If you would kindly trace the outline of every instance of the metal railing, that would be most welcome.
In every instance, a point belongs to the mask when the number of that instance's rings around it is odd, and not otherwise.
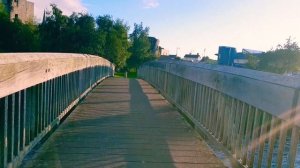
[[[19,166],[26,154],[41,141],[43,137],[57,125],[59,124],[62,119],[87,93],[101,81],[108,77],[113,76],[114,72],[114,65],[102,58],[90,55],[74,54],[26,53],[22,54],[0,54],[0,167],[15,167]]]
[[[300,79],[295,77],[284,76],[268,73],[244,69],[216,65],[202,64],[196,64],[177,61],[154,61],[145,64],[139,68],[138,75],[150,83],[160,91],[169,101],[177,106],[195,125],[198,128],[204,132],[214,140],[219,143],[238,161],[243,165],[247,167],[300,167],[300,156],[296,154],[300,147],[299,142],[299,108],[300,102],[299,97]]]

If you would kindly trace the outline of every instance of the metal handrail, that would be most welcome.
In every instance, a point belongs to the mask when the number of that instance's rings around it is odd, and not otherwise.
[[[100,57],[96,56],[80,54],[52,53],[12,53],[10,54],[0,54],[0,167],[18,167],[21,163],[25,156],[29,152],[64,118],[93,87],[106,78],[114,75],[114,65],[108,61]]]
[[[299,108],[300,103],[299,96],[299,91],[300,79],[298,78],[238,68],[215,65],[209,65],[200,63],[196,64],[178,61],[154,61],[145,64],[139,68],[138,72],[139,76],[147,81],[157,88],[168,100],[174,104],[190,118],[198,128],[209,135],[216,141],[222,144],[232,156],[242,164],[248,167],[270,167],[274,165],[286,167],[296,167],[297,151],[299,147],[299,127],[300,123]]]

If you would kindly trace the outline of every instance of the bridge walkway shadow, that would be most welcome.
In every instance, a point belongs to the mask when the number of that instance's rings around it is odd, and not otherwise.
[[[70,115],[65,121],[49,138],[39,149],[33,151],[32,155],[24,160],[22,167],[130,167],[137,168],[144,167],[154,168],[159,167],[165,168],[184,167],[206,168],[213,167],[224,167],[221,161],[218,160],[193,130],[173,107],[153,88],[143,80],[118,78],[111,78],[106,80],[92,91],[86,98]]]

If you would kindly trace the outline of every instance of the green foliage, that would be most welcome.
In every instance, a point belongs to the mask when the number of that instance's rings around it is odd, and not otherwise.
[[[142,24],[135,24],[134,31],[129,37],[128,32],[130,28],[123,20],[118,19],[114,20],[110,15],[99,16],[96,20],[91,16],[87,14],[78,13],[74,13],[70,16],[65,16],[61,10],[54,4],[51,4],[52,9],[45,14],[43,21],[40,25],[26,24],[21,23],[19,20],[11,21],[5,10],[4,6],[0,4],[0,52],[30,52],[34,51],[51,52],[83,53],[88,54],[99,55],[109,60],[115,64],[117,69],[127,69],[127,65],[134,69],[143,63],[154,58],[150,51],[150,43],[148,37],[149,31],[148,27],[144,28]]]
[[[61,39],[65,44],[64,49],[63,47],[63,52],[67,52],[84,53],[88,54],[99,55],[99,51],[100,49],[99,44],[98,44],[100,39],[97,38],[97,33],[95,29],[95,21],[93,17],[89,15],[85,14],[78,14],[74,13],[68,18],[66,28],[62,30],[63,32]]]
[[[285,73],[295,72],[300,71],[300,49],[297,43],[292,41],[290,37],[289,37],[286,42],[286,43],[282,45],[278,45],[276,49],[275,50],[271,50],[261,55],[259,61],[255,61],[258,63],[253,66],[256,66],[258,70],[276,73],[282,74]]]
[[[17,20],[13,21],[15,22],[11,22],[8,16],[4,13],[0,13],[0,25],[1,29],[0,34],[0,51],[3,52],[29,52],[38,51],[39,47],[39,38],[37,28],[35,25],[29,24],[24,24]]]
[[[297,42],[291,40],[293,39],[290,37],[287,39],[286,38],[286,43],[282,45],[281,44],[277,45],[277,49],[275,50],[285,50],[283,49],[294,51],[299,51],[300,49]]]
[[[283,49],[278,49],[274,51],[270,51],[262,55],[259,63],[258,64],[258,70],[266,71],[270,72],[277,73],[281,74],[289,72],[296,72],[300,70],[300,54],[299,50]]]
[[[201,62],[209,64],[217,64],[217,61],[209,58],[208,56],[204,56],[201,60],[200,62]]]
[[[5,7],[4,3],[6,3],[1,0],[0,1],[0,13],[4,12],[7,13],[7,12],[12,10],[12,4],[13,0],[7,0],[6,2],[7,6],[6,4],[7,7]]]
[[[248,55],[247,56],[248,63],[246,65],[247,68],[256,70],[258,68],[259,58],[256,56],[250,54]]]
[[[1,1],[0,3],[0,18],[3,18],[1,19],[5,18],[9,18],[9,16],[5,7],[3,3]]]
[[[130,44],[128,40],[128,34],[129,28],[123,21],[119,20],[114,21],[111,16],[106,15],[104,16],[100,16],[95,20],[92,16],[85,14],[78,13],[74,13],[69,17],[63,15],[62,12],[56,5],[52,4],[52,12],[47,14],[44,21],[39,27],[42,45],[42,50],[49,52],[69,52],[90,54],[103,56],[115,64],[117,68],[122,68],[126,65],[126,61],[130,55],[128,51]]]
[[[116,75],[113,77],[122,78],[126,78],[126,73],[125,75],[126,72],[117,72],[113,75]],[[136,71],[134,72],[127,72],[127,79],[128,78],[137,78],[137,72]]]
[[[101,45],[103,50],[100,54],[105,56],[107,59],[116,64],[117,68],[122,68],[126,66],[126,60],[129,58],[130,54],[128,51],[130,44],[128,40],[128,34],[129,28],[122,20],[118,20],[114,21],[111,16],[107,15],[103,15],[105,16],[99,16],[96,21],[98,27],[98,31],[99,37],[105,41]]]
[[[148,61],[155,59],[155,57],[151,52],[150,47],[151,49],[151,45],[148,36],[149,38],[149,29],[148,27],[144,28],[142,23],[138,24],[135,24],[133,33],[130,36],[130,40],[132,44],[132,45],[129,49],[132,55],[131,56],[128,60],[127,62],[129,68],[133,68],[135,69],[145,62]]]
[[[49,16],[46,17],[44,21],[39,27],[41,41],[42,51],[51,52],[61,52],[66,51],[64,47],[68,39],[64,39],[66,31],[68,18],[67,16],[62,15],[62,11],[54,4],[51,4],[52,9],[52,13],[48,12],[47,13]]]
[[[0,14],[5,13],[5,7],[3,3],[1,1],[0,3]]]
[[[12,6],[13,0],[7,0],[8,10],[9,11],[13,10],[12,9]]]

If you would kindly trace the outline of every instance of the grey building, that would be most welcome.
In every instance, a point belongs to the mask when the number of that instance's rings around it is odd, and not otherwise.
[[[32,22],[34,18],[34,3],[26,0],[12,0],[10,5],[7,0],[0,0],[1,4],[2,2],[6,8],[6,9],[10,15],[11,20],[15,19],[16,18],[20,19],[23,23],[30,22]]]
[[[150,49],[152,53],[153,54],[157,57],[161,56],[160,55],[159,44],[159,40],[157,38],[153,37],[150,37],[148,38],[151,45],[151,48]]]

